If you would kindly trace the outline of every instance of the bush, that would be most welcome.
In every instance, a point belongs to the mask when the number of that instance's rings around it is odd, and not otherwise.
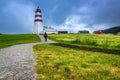
[[[116,48],[120,48],[120,44],[119,44],[114,47]]]
[[[89,66],[86,64],[82,64],[81,67],[83,68],[87,68]]]
[[[81,39],[80,38],[76,38],[72,43],[80,44],[84,45],[88,45],[97,46],[98,45],[96,41],[89,38],[85,38]]]
[[[84,42],[86,45],[90,45],[97,46],[97,42],[89,38],[85,38],[84,41]]]
[[[110,74],[110,71],[108,70],[100,70],[102,71],[99,71],[97,72],[103,75],[106,76]]]
[[[106,39],[103,43],[103,48],[108,48],[109,46],[109,41]]]

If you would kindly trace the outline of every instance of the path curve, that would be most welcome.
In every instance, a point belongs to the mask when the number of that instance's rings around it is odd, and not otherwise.
[[[42,36],[38,36],[41,38],[42,42],[37,43],[23,44],[13,46],[6,48],[0,49],[0,80],[36,80],[36,75],[34,70],[35,56],[33,52],[32,47],[33,46],[37,44],[50,43],[57,43],[53,41],[48,39],[47,43],[46,41],[45,43],[44,40]]]

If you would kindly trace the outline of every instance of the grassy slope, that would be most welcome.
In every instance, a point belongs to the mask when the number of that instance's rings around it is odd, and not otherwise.
[[[36,66],[38,77],[41,80],[120,80],[120,57],[119,55],[109,54],[105,54],[96,52],[80,51],[66,48],[58,47],[60,46],[55,46],[47,44],[40,44],[42,45],[37,45],[33,47],[34,50],[37,57],[36,62]]]
[[[31,34],[16,34],[12,35],[8,34],[10,35],[0,35],[0,48],[2,48],[7,47],[12,45],[19,44],[28,43],[39,42],[40,40],[37,35]]]
[[[91,46],[104,48],[119,49],[120,49],[120,35],[116,35],[106,34],[108,35],[104,34],[100,35],[99,33],[99,35],[91,34],[53,34],[49,35],[49,38],[59,42],[66,43],[75,44],[79,45],[90,46],[91,48]]]

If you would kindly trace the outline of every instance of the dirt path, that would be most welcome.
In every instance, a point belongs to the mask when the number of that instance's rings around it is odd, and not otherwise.
[[[48,39],[48,41],[46,42],[43,41],[43,37],[42,36],[38,36],[42,39],[42,42],[36,43],[25,44],[17,45],[2,49],[0,49],[0,80],[36,80],[36,75],[34,69],[35,58],[34,54],[32,50],[32,46],[36,45],[37,44],[52,43],[57,43]]]
[[[78,46],[66,44],[56,43],[52,43],[52,45],[60,46],[68,48],[70,48],[78,50],[83,50],[95,52],[101,52],[111,54],[116,54],[120,55],[120,50],[106,49],[96,48],[88,47]]]

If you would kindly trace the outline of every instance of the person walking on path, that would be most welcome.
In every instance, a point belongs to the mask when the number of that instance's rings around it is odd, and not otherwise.
[[[45,42],[47,42],[47,33],[45,31],[44,36]]]

